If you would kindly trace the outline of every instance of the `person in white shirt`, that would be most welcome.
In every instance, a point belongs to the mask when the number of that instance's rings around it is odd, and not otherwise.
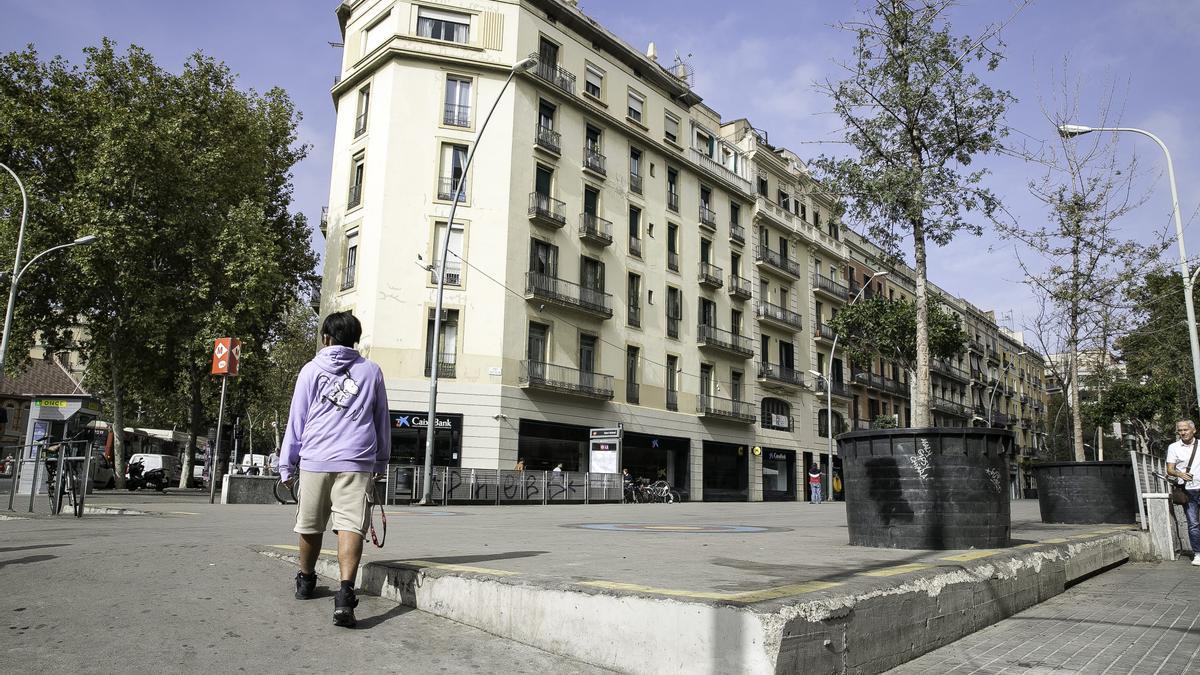
[[[1189,502],[1184,508],[1188,526],[1189,539],[1193,553],[1192,566],[1200,566],[1200,470],[1200,443],[1196,438],[1196,426],[1192,420],[1180,420],[1175,427],[1179,440],[1170,445],[1167,452],[1167,474],[1182,481],[1185,490],[1190,498]]]

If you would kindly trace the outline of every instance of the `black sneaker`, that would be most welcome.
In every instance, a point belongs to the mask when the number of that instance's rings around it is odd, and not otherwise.
[[[315,573],[307,575],[299,571],[295,578],[295,583],[296,587],[295,594],[295,598],[303,600],[313,598],[314,596],[317,577]]]
[[[355,627],[357,622],[354,614],[354,610],[358,605],[359,602],[356,595],[352,589],[343,589],[338,591],[335,597],[335,608],[333,616],[333,623],[337,626],[351,628]]]

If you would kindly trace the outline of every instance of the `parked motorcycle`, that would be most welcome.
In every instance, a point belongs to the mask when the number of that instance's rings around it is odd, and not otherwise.
[[[163,469],[157,468],[145,472],[143,463],[140,459],[128,464],[126,486],[131,492],[142,488],[153,489],[159,492],[164,491],[167,486],[167,479]]]

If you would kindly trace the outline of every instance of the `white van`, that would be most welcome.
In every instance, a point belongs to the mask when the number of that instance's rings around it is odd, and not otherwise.
[[[159,454],[137,453],[130,457],[128,464],[141,460],[143,464],[143,474],[154,469],[163,469],[169,485],[179,485],[182,469],[180,460],[174,455]]]

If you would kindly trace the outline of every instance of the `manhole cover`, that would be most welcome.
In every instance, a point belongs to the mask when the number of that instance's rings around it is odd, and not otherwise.
[[[790,531],[790,528],[737,525],[679,524],[667,523],[584,523],[563,526],[573,528],[608,531],[656,533],[689,534],[737,534]]]

